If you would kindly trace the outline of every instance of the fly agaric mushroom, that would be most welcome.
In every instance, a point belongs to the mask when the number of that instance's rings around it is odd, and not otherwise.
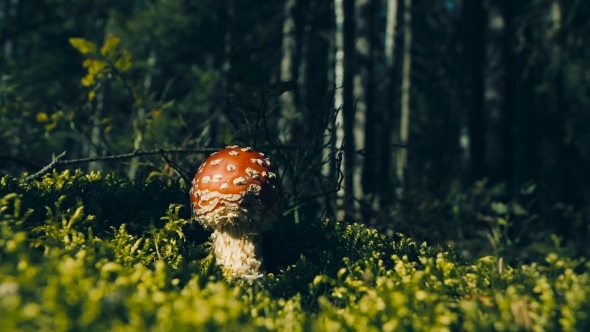
[[[211,236],[215,255],[218,263],[228,269],[230,280],[238,277],[255,278],[261,275],[261,232],[271,230],[274,222],[278,217],[282,198],[280,183],[268,159],[262,154],[248,147],[228,146],[227,148],[214,153],[201,165],[193,180],[190,192],[190,197],[193,215],[197,221],[207,228],[215,230]]]

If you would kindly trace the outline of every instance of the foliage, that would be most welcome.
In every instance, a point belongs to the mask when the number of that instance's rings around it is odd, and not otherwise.
[[[231,284],[225,282],[208,251],[207,233],[189,221],[188,213],[182,205],[186,200],[186,189],[176,182],[165,183],[157,179],[147,182],[120,180],[111,175],[71,173],[66,172],[47,175],[39,182],[23,183],[6,175],[0,181],[0,323],[6,330],[228,330],[232,331],[267,330],[363,330],[367,331],[452,330],[482,331],[489,330],[547,330],[584,331],[590,326],[589,264],[554,254],[547,255],[543,264],[508,266],[491,255],[478,259],[472,264],[464,264],[452,250],[421,245],[401,235],[389,237],[357,224],[349,225],[328,220],[281,220],[272,234],[266,235],[264,253],[270,273],[255,285],[239,280]]]

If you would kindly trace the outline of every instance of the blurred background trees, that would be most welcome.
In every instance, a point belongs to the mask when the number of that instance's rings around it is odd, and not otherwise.
[[[388,232],[408,232],[419,239],[454,244],[466,255],[478,250],[516,251],[522,259],[538,250],[535,243],[565,243],[580,252],[589,238],[590,161],[590,3],[580,0],[289,0],[278,1],[144,0],[122,1],[100,0],[0,0],[0,173],[15,175],[35,172],[65,149],[68,159],[101,156],[156,149],[222,147],[232,142],[267,150],[280,169],[288,196],[287,215],[312,217],[329,216],[362,222]],[[86,171],[100,170],[139,180],[152,176],[166,178],[178,176],[158,157],[137,157],[122,163],[95,162],[84,165]],[[192,172],[205,155],[171,153],[168,157]],[[97,50],[84,54],[70,44],[70,38],[81,38],[96,45]]]

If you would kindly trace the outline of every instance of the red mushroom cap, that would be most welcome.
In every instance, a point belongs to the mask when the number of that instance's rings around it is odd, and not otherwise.
[[[235,224],[247,221],[257,224],[262,230],[270,230],[274,221],[278,216],[282,199],[282,194],[279,180],[268,159],[261,153],[257,152],[250,148],[242,148],[235,146],[231,146],[214,153],[201,165],[193,180],[190,195],[191,204],[195,218],[205,226],[213,228],[227,224]]]

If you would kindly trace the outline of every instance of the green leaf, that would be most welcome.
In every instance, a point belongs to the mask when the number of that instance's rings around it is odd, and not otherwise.
[[[512,206],[513,212],[516,215],[526,215],[529,213],[519,204],[515,204]]]
[[[96,45],[93,43],[82,38],[70,38],[69,41],[72,46],[77,49],[80,53],[84,54],[91,53],[95,53],[97,49]]]
[[[126,71],[131,67],[132,63],[132,59],[128,51],[123,51],[121,55],[117,61],[116,60],[115,66],[118,70],[122,71]]]
[[[98,74],[101,70],[107,66],[107,62],[95,59],[86,59],[83,63],[83,67],[89,68],[88,69],[88,73],[94,75]]]
[[[536,184],[532,183],[533,184],[526,185],[522,187],[520,191],[522,195],[527,196],[533,193],[535,193],[534,192],[536,188]]]
[[[117,53],[118,47],[120,43],[120,38],[112,36],[109,36],[107,40],[105,42],[100,51],[101,55],[105,56],[107,58],[111,58]]]
[[[85,77],[81,79],[81,81],[82,85],[87,87],[93,85],[95,82],[95,77],[93,74],[89,73],[85,76]]]
[[[491,205],[491,209],[496,213],[500,215],[500,214],[504,214],[507,213],[508,209],[506,205],[504,203],[498,202],[492,202]]]

